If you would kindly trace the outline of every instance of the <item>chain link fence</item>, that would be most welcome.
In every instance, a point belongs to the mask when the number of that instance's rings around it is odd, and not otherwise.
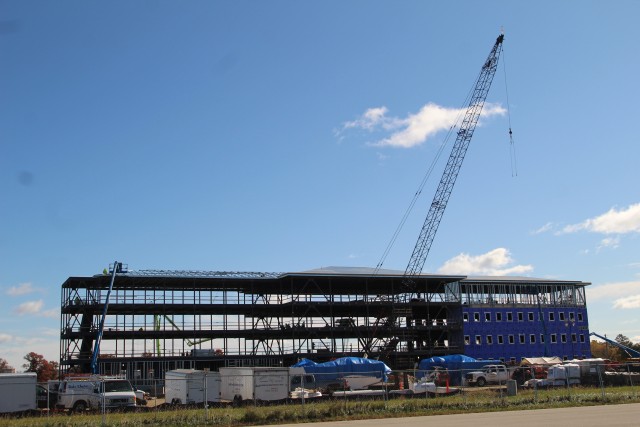
[[[329,374],[292,373],[288,368],[251,372],[252,367],[231,373],[189,370],[168,371],[162,380],[129,381],[121,378],[104,378],[97,380],[83,378],[37,384],[37,407],[41,416],[100,414],[103,426],[116,414],[147,413],[163,414],[178,411],[207,420],[230,417],[230,410],[240,411],[240,421],[250,423],[263,411],[273,415],[273,411],[301,410],[308,418],[324,407],[347,414],[368,410],[389,410],[404,405],[413,405],[421,410],[438,410],[449,407],[459,411],[510,405],[529,409],[548,406],[550,402],[580,401],[588,398],[593,402],[619,398],[623,401],[640,400],[640,363],[606,363],[593,361],[581,364],[573,363],[551,366],[532,366],[506,367],[506,375],[493,364],[475,371],[445,369],[394,371],[381,377],[378,372],[344,372]]]

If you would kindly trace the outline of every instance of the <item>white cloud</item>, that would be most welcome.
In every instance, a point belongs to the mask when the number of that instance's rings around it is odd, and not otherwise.
[[[28,294],[34,292],[35,290],[32,285],[33,284],[26,282],[28,283],[22,283],[17,286],[13,286],[6,291],[6,294],[10,296],[18,296]]]
[[[59,329],[51,328],[42,328],[41,331],[42,335],[47,336],[55,337],[59,337],[60,333],[60,331]]]
[[[8,334],[4,333],[0,333],[0,343],[8,343],[14,340],[14,337]]]
[[[606,248],[610,248],[614,249],[619,247],[620,241],[620,237],[618,236],[614,236],[616,237],[609,237],[602,239],[600,245],[598,246],[598,250]]]
[[[43,300],[39,300],[35,301],[28,301],[19,305],[15,311],[18,315],[33,314],[38,314],[42,308],[44,304]]]
[[[54,308],[42,312],[41,315],[42,317],[46,317],[54,319],[59,319],[60,317],[60,311],[58,308]]]
[[[640,308],[640,294],[634,295],[623,298],[616,299],[614,302],[613,308],[620,309],[629,309]]]
[[[378,157],[378,161],[379,159],[381,162],[386,160],[390,157],[386,155],[379,152],[377,153],[376,153]]]
[[[610,299],[616,298],[621,299],[629,298],[631,296],[640,294],[640,281],[630,281],[628,282],[620,282],[586,287],[587,299],[590,302],[595,300]]]
[[[370,108],[357,119],[353,121],[344,123],[343,129],[357,128],[372,131],[379,126],[386,129],[391,129],[397,126],[395,119],[386,117],[388,110],[385,106],[382,107]]]
[[[540,234],[551,231],[554,227],[554,225],[552,222],[548,222],[536,230],[532,231],[531,234]]]
[[[416,114],[410,114],[405,118],[391,117],[387,116],[388,109],[384,107],[370,108],[356,120],[344,123],[338,135],[343,131],[356,128],[366,130],[370,132],[381,129],[390,133],[390,135],[373,143],[374,146],[386,146],[408,148],[420,145],[439,132],[450,128],[459,121],[466,109],[455,109],[443,107],[432,103],[424,105]],[[503,115],[507,112],[501,105],[485,103],[481,116],[486,117],[497,115]]]
[[[533,271],[533,266],[529,265],[511,265],[515,262],[511,257],[509,251],[504,248],[498,248],[483,254],[475,256],[463,253],[447,261],[437,272],[441,274],[453,274],[497,276],[502,276],[518,274],[525,274]]]
[[[631,205],[625,209],[618,210],[614,207],[607,212],[594,218],[588,219],[580,223],[566,226],[562,231],[564,233],[572,233],[584,230],[591,232],[605,234],[615,234],[640,233],[640,203]]]

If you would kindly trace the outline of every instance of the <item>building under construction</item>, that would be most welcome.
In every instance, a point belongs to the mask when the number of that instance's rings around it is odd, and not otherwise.
[[[165,371],[178,368],[216,369],[226,366],[290,366],[303,357],[319,362],[346,355],[381,359],[394,369],[410,369],[420,359],[438,355],[459,354],[517,362],[522,357],[553,355],[564,357],[590,357],[585,289],[587,283],[519,278],[467,278],[463,276],[421,275],[413,279],[412,298],[402,299],[406,284],[402,272],[361,268],[328,268],[299,273],[251,273],[172,271],[113,271],[90,277],[69,277],[62,286],[60,366],[62,370],[122,374],[138,379],[162,378]]]
[[[412,368],[419,359],[433,356],[463,353],[474,357],[517,362],[524,356],[559,356],[566,358],[590,356],[588,321],[584,288],[589,283],[521,278],[468,278],[464,276],[426,275],[422,271],[480,116],[496,71],[504,37],[500,33],[482,66],[461,121],[449,135],[455,135],[453,147],[405,272],[350,268],[332,268],[299,273],[255,273],[151,271],[128,272],[117,262],[111,272],[91,277],[71,277],[62,285],[61,338],[60,369],[109,374],[125,373],[131,378],[160,378],[166,370],[178,368],[216,369],[225,366],[288,366],[303,358],[320,361],[343,356],[356,356],[380,359],[396,370]]]

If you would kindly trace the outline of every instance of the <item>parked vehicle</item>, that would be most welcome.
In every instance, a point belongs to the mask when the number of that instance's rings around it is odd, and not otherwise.
[[[290,391],[300,388],[309,389],[316,389],[317,385],[315,377],[313,374],[309,374],[305,372],[304,368],[298,367],[289,367],[290,383]]]
[[[426,377],[427,381],[431,381],[435,382],[440,386],[446,385],[447,379],[450,386],[460,386],[465,384],[465,373],[482,370],[487,365],[497,365],[504,364],[498,360],[480,360],[461,354],[453,354],[444,356],[434,356],[430,358],[420,360],[415,374],[416,378],[421,378]],[[443,377],[440,375],[443,370],[449,372]]]
[[[37,377],[36,373],[22,373],[18,374],[10,373],[0,374],[0,413],[12,413],[29,411],[36,409],[36,393]]]
[[[523,386],[531,388],[542,388],[558,386],[576,385],[580,384],[580,368],[579,364],[568,363],[564,364],[560,364],[550,367],[547,372],[547,378],[541,379],[532,379],[525,382]]]
[[[310,399],[322,397],[322,392],[318,388],[316,380],[314,375],[305,372],[304,368],[298,367],[289,367],[289,376],[290,392],[289,397],[292,399]]]
[[[289,397],[290,387],[290,375],[289,368],[267,367],[240,367],[234,368],[231,367],[227,368],[220,368],[221,382],[221,399],[231,401],[237,404],[247,400],[260,401],[272,401],[285,400]]]
[[[221,398],[221,376],[219,372],[215,372],[191,369],[177,369],[165,372],[165,402],[173,404],[198,404],[206,402],[220,402]]]
[[[54,409],[56,405],[58,398],[58,388],[59,382],[54,381],[46,384],[36,384],[36,391],[37,409]]]
[[[482,387],[488,384],[503,384],[510,379],[510,373],[505,365],[485,365],[482,370],[469,372],[465,374],[465,379],[469,385],[475,385]]]
[[[130,409],[136,407],[136,394],[131,384],[128,380],[117,377],[93,376],[87,377],[71,377],[60,382],[58,390],[58,400],[55,408],[81,413],[89,409],[97,409],[102,408],[103,404],[106,409]]]

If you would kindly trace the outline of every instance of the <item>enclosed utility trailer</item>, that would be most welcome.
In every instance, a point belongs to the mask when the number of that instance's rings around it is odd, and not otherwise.
[[[273,401],[284,400],[289,397],[290,381],[290,375],[289,368],[269,367],[239,367],[235,368],[220,368],[221,380],[221,399],[236,402],[240,402],[245,400],[266,401]]]
[[[215,372],[191,369],[179,369],[166,372],[165,377],[165,399],[167,403],[178,404],[196,404],[205,402],[219,402],[221,386],[220,373]]]
[[[36,373],[23,373],[17,374],[0,374],[0,413],[11,413],[35,410],[37,406],[36,401],[36,391],[37,377]]]

